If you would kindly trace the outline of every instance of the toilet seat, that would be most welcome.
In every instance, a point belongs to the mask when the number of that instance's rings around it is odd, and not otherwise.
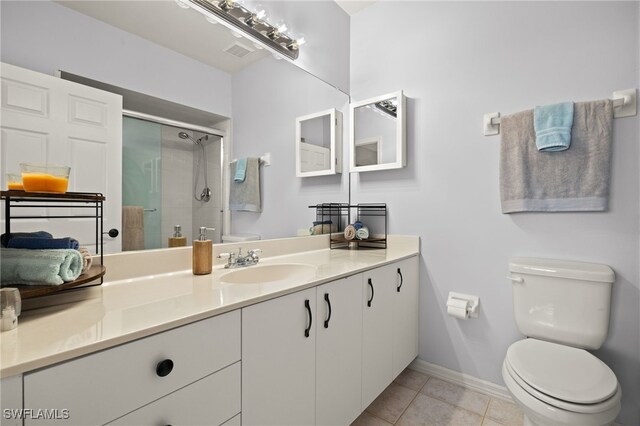
[[[510,346],[505,359],[504,366],[510,377],[527,393],[545,403],[563,410],[579,413],[601,413],[620,403],[620,390],[616,377],[606,364],[584,350],[535,339],[527,339],[515,343]]]

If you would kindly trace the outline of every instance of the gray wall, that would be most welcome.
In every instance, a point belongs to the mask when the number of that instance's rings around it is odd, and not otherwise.
[[[325,202],[348,202],[348,174],[303,178],[295,178],[295,145],[296,117],[322,111],[334,107],[342,111],[345,129],[348,125],[348,96],[316,78],[284,61],[277,61],[269,58],[244,69],[233,76],[233,129],[234,147],[233,158],[257,157],[267,152],[271,153],[272,166],[261,167],[263,213],[232,212],[232,232],[246,232],[260,234],[263,239],[296,235],[296,229],[310,228],[316,214],[307,206]],[[343,155],[343,170],[347,164]],[[342,134],[346,141],[346,132]],[[264,81],[271,82],[265,86]]]
[[[49,1],[4,1],[0,2],[1,21],[0,26],[0,57],[3,62],[51,75],[60,69],[68,72],[225,116],[231,116],[231,76],[224,72],[60,5]]]
[[[639,183],[639,116],[614,120],[614,133],[610,209],[605,213],[500,214],[498,179],[500,138],[482,135],[482,114],[493,110],[508,114],[538,105],[569,100],[579,101],[610,97],[614,90],[639,87],[639,2],[482,2],[379,2],[351,17],[351,93],[353,101],[402,89],[408,97],[408,166],[404,170],[354,174],[352,189],[354,202],[388,202],[390,233],[420,235],[422,253],[420,319],[420,359],[496,383],[502,383],[500,368],[508,345],[521,338],[513,320],[510,283],[505,279],[510,256],[534,256],[608,263],[616,272],[608,340],[596,354],[614,370],[623,389],[623,410],[618,420],[626,424],[640,424]],[[449,290],[481,296],[481,312],[479,320],[460,321],[446,315],[445,302]],[[375,72],[382,64],[385,72]]]

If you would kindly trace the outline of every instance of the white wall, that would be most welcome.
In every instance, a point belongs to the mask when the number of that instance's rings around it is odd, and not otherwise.
[[[616,271],[609,336],[603,348],[595,353],[615,371],[623,390],[623,409],[618,421],[627,424],[640,424],[639,185],[639,117],[614,120],[614,133],[610,207],[605,213],[500,214],[498,174],[500,138],[482,136],[482,114],[493,110],[508,114],[538,105],[568,100],[578,101],[610,97],[613,91],[639,86],[638,72],[640,47],[638,2],[380,2],[351,17],[351,93],[353,101],[402,89],[408,97],[408,166],[403,170],[355,174],[352,183],[353,202],[388,202],[390,233],[420,235],[422,247],[420,326],[420,359],[501,384],[500,368],[508,345],[521,338],[513,321],[510,283],[505,278],[510,256],[536,256],[598,262],[610,265]],[[463,322],[446,316],[444,305],[449,290],[481,296],[481,319]]]
[[[52,75],[59,69],[79,75],[225,116],[231,115],[231,75],[114,27],[50,1],[4,1],[0,1],[0,58],[4,62]]]
[[[245,232],[260,234],[263,239],[296,235],[297,228],[310,228],[316,214],[307,206],[325,202],[348,202],[348,174],[305,178],[295,178],[295,157],[296,117],[322,111],[334,107],[342,111],[345,129],[348,128],[348,96],[316,78],[284,61],[278,61],[268,58],[241,71],[233,76],[233,127],[234,149],[231,158],[257,157],[267,152],[271,153],[272,166],[261,167],[262,213],[232,212],[232,232]],[[343,169],[348,164],[343,157]]]

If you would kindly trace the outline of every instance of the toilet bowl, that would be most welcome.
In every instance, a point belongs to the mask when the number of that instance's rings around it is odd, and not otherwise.
[[[547,259],[513,258],[509,265],[513,287],[514,316],[519,330],[527,337],[510,345],[502,366],[502,376],[506,386],[515,401],[524,411],[526,425],[567,425],[596,426],[612,424],[621,410],[621,389],[614,373],[606,364],[585,349],[599,349],[607,337],[609,319],[611,287],[616,278],[613,271],[605,265]]]
[[[517,404],[522,407],[525,414],[525,424],[534,425],[574,425],[595,426],[612,424],[620,410],[621,391],[615,375],[608,366],[585,350],[533,339],[525,339],[511,345],[502,366],[502,375],[508,390]]]

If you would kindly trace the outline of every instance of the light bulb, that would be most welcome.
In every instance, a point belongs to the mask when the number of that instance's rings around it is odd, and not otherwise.
[[[277,27],[277,31],[280,33],[283,33],[287,31],[288,27],[284,23]]]
[[[296,40],[296,45],[297,43],[298,47],[303,45],[307,42],[306,41],[304,37],[301,37]]]
[[[263,9],[255,13],[255,17],[257,20],[261,20],[265,18],[266,16],[266,11]]]

